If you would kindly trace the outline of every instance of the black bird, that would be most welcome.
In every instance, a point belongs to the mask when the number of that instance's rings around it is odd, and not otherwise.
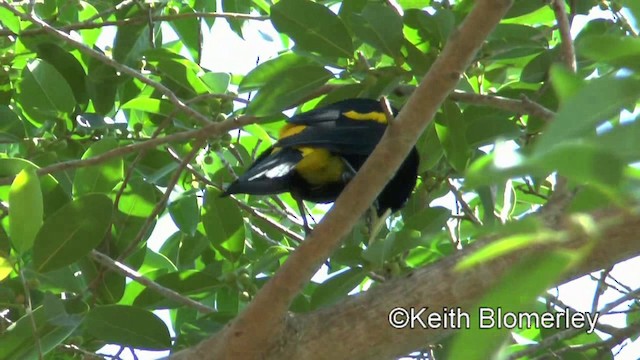
[[[280,131],[278,142],[259,156],[247,171],[231,184],[224,192],[223,196],[239,193],[262,195],[290,192],[292,196],[298,203],[305,226],[305,230],[309,230],[302,201],[305,200],[317,203],[328,203],[334,201],[366,160],[380,140],[386,129],[387,117],[380,101],[369,99],[349,99],[293,116]],[[397,172],[379,195],[374,205],[379,218],[389,210],[393,212],[399,210],[408,199],[416,183],[419,160],[418,152],[414,147]],[[393,116],[397,115],[397,110],[391,109]]]

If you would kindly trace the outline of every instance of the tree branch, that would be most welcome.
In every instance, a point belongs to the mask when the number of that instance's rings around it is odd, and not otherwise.
[[[131,279],[143,285],[153,291],[167,298],[185,306],[195,309],[201,313],[206,314],[215,312],[215,309],[212,308],[186,297],[147,278],[135,271],[129,268],[123,264],[112,259],[110,257],[95,250],[92,250],[90,254],[95,261],[107,268]]]
[[[93,18],[83,22],[66,25],[56,28],[58,31],[67,32],[75,30],[83,30],[101,28],[108,26],[127,26],[151,22],[166,21],[172,21],[184,19],[195,18],[201,19],[208,18],[219,18],[245,20],[262,21],[270,20],[268,16],[260,16],[238,13],[222,13],[200,12],[195,12],[191,13],[183,13],[171,15],[140,16],[119,20],[115,20],[96,22]],[[21,36],[32,36],[44,34],[48,31],[42,27],[38,29],[28,29],[18,34]],[[0,30],[0,36],[5,36],[18,35],[9,30]]]
[[[565,6],[565,0],[552,0],[551,5],[555,15],[559,30],[561,39],[561,44],[562,59],[569,70],[575,73],[576,69],[576,62],[575,51],[570,31],[570,25]]]
[[[279,342],[286,328],[287,311],[292,300],[317,269],[330,254],[367,209],[404,160],[446,97],[455,87],[463,73],[488,35],[498,23],[511,4],[510,0],[482,0],[476,2],[475,7],[452,36],[439,57],[393,123],[388,129],[375,150],[336,201],[334,206],[309,236],[262,289],[242,313],[218,334],[195,347],[190,355],[200,359],[244,359],[267,358],[268,354],[275,358],[291,358],[281,356],[282,349]],[[179,359],[185,357],[175,355]]]
[[[211,123],[204,127],[199,129],[181,132],[148,140],[144,142],[134,143],[111,150],[91,158],[66,161],[38,169],[36,173],[40,176],[60,171],[90,166],[100,164],[110,159],[117,157],[121,157],[140,150],[152,148],[167,143],[219,136],[226,133],[231,130],[239,128],[243,126],[259,122],[260,119],[252,116],[242,116],[238,118],[230,118],[224,121],[216,123]],[[0,178],[0,185],[10,184],[13,180],[13,177]]]
[[[571,244],[584,241],[569,224],[565,223],[553,229],[570,237],[570,241],[520,249],[499,258],[477,265],[465,272],[455,270],[459,261],[494,240],[491,236],[482,238],[472,245],[436,263],[416,270],[402,277],[389,280],[366,292],[351,296],[335,305],[304,314],[288,317],[283,333],[271,333],[278,346],[276,354],[263,354],[265,359],[309,359],[346,358],[355,360],[393,358],[441,341],[453,333],[452,329],[437,328],[400,330],[390,326],[387,320],[391,309],[398,307],[408,308],[429,306],[430,311],[440,311],[443,307],[469,309],[524,257],[536,254],[543,255],[556,248],[571,248]],[[636,241],[640,228],[640,214],[629,215],[629,211],[609,209],[590,213],[602,235],[588,257],[569,274],[556,282],[560,284],[640,254],[640,242]],[[213,349],[204,347],[203,343],[196,348],[183,351],[174,355],[171,359],[207,359],[205,351]],[[640,290],[635,290],[602,307],[601,312],[608,312],[623,303],[638,296]],[[205,343],[213,346],[225,346],[224,339],[217,335]],[[575,332],[563,334],[567,338],[579,333],[582,329],[568,329]],[[240,353],[238,359],[252,358],[250,354]],[[541,213],[533,216],[544,218]]]
[[[123,251],[119,257],[120,259],[127,258],[137,247],[147,233],[152,223],[156,218],[165,208],[168,200],[175,186],[179,180],[182,174],[182,172],[186,167],[195,157],[205,143],[205,139],[197,139],[193,145],[193,149],[187,154],[179,165],[175,170],[173,175],[169,181],[161,198],[156,204],[154,208],[132,242],[129,245],[126,250]]]

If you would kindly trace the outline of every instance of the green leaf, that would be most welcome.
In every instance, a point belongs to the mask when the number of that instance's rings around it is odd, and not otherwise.
[[[454,169],[461,172],[466,168],[470,158],[470,152],[466,137],[466,129],[459,109],[455,103],[449,101],[445,103],[443,114],[439,113],[436,119],[435,126],[436,131],[443,148],[445,156]]]
[[[120,78],[114,68],[111,67],[95,59],[89,59],[86,81],[87,90],[91,99],[96,112],[106,116],[113,108],[116,101],[116,94],[120,80]]]
[[[118,204],[118,210],[123,214],[134,217],[145,218],[149,217],[152,213],[158,198],[159,190],[154,186],[146,182],[141,177],[133,177],[127,184]]]
[[[184,57],[169,50],[160,48],[161,49],[150,49],[144,52],[143,54],[147,62],[155,67],[162,75],[163,82],[169,87],[180,93],[184,93],[191,96],[203,94],[208,92],[208,88],[200,78],[198,74],[202,72],[202,68],[195,63],[189,60]]]
[[[44,215],[47,216],[58,209],[69,200],[68,196],[55,179],[49,174],[40,177],[40,184],[44,202]],[[38,167],[27,160],[15,158],[0,158],[0,177],[14,177],[24,169],[37,169]],[[9,188],[5,186],[0,186],[0,200],[9,201]]]
[[[362,283],[362,282],[367,276],[367,272],[361,268],[351,268],[333,276],[318,285],[311,298],[311,308],[316,309],[320,307],[330,305],[345,297],[349,292]]]
[[[252,0],[222,0],[222,7],[224,12],[232,13],[236,13],[249,14],[251,11]],[[231,18],[227,20],[231,28],[238,36],[242,38],[242,26],[246,20],[242,19],[235,19]]]
[[[43,354],[47,354],[57,347],[71,335],[81,322],[79,315],[58,314],[56,319],[48,308],[48,303],[35,309],[31,313],[23,316],[8,329],[0,335],[0,359],[37,359],[39,351],[41,349]],[[38,338],[39,350],[34,340],[34,336],[33,323],[35,323]]]
[[[179,40],[184,46],[196,63],[200,63],[201,59],[201,40],[202,36],[201,31],[201,23],[200,19],[194,16],[188,18],[178,19],[168,22],[178,35]],[[182,7],[180,14],[190,14],[194,13],[193,9]]]
[[[22,140],[25,136],[25,129],[23,124],[15,113],[8,106],[4,105],[0,105],[0,140],[4,140],[8,141],[15,142]]]
[[[626,163],[637,161],[640,161],[640,148],[638,145],[638,139],[640,139],[640,123],[639,119],[637,119],[629,124],[617,126],[611,130],[601,135],[590,140],[599,147],[606,149]]]
[[[548,127],[545,132],[538,140],[535,151],[539,154],[546,151],[566,140],[593,134],[597,125],[617,114],[628,104],[633,103],[640,97],[640,81],[630,78],[601,78],[590,81],[573,96],[569,98],[560,106],[555,119]]]
[[[432,15],[424,11],[415,10],[411,10],[406,11],[403,18],[405,24],[409,27],[417,30],[421,38],[428,42],[433,46],[438,46],[445,43],[455,26],[455,18],[452,12],[445,9],[441,9]]]
[[[197,198],[195,194],[181,194],[179,197],[171,202],[168,207],[169,213],[172,219],[179,229],[185,233],[194,236],[200,221],[200,214],[197,202]]]
[[[629,307],[629,312],[628,312],[625,320],[626,320],[626,327],[640,323],[640,302],[639,304],[637,300],[630,304]],[[640,339],[640,333],[636,333],[636,335],[634,335],[629,338],[632,341],[636,341],[639,337]]]
[[[227,90],[229,86],[231,77],[228,73],[221,73],[207,72],[201,76],[201,79],[208,88],[210,93],[217,94],[224,94]]]
[[[451,210],[444,207],[436,206],[434,207],[430,207],[421,210],[405,220],[404,229],[410,229],[420,231],[423,235],[440,231],[447,221],[451,216]]]
[[[405,10],[408,9],[422,9],[427,7],[430,6],[431,2],[430,0],[400,0],[396,2]]]
[[[435,123],[430,123],[419,139],[416,145],[420,156],[419,173],[421,173],[434,167],[441,159],[444,153],[436,132]]]
[[[113,59],[120,63],[136,68],[138,68],[138,64],[143,57],[143,52],[151,48],[152,41],[149,38],[149,30],[147,24],[137,25],[139,24],[128,24],[124,26],[118,26],[114,41],[113,52]]]
[[[101,242],[111,223],[112,211],[112,201],[103,194],[88,194],[64,206],[46,219],[36,237],[33,249],[33,262],[38,272],[47,272],[71,264],[84,256]]]
[[[14,33],[19,34],[21,29],[20,25],[20,21],[19,17],[15,16],[12,12],[4,8],[0,8],[0,21],[2,25]]]
[[[352,58],[354,50],[351,38],[342,20],[323,5],[307,0],[282,0],[271,7],[271,19],[274,26],[279,32],[284,33],[293,39],[298,47],[306,51],[315,52],[328,57],[335,57]]]
[[[243,218],[238,207],[230,197],[220,197],[220,192],[211,188],[207,188],[204,199],[202,220],[207,236],[213,245],[218,249],[224,251],[223,255],[228,256],[232,260],[236,259],[244,250],[245,236],[245,231]]]
[[[545,6],[545,3],[539,3],[534,1],[522,0],[518,0],[514,2],[514,3],[508,11],[504,18],[506,19],[521,16],[535,11]]]
[[[552,63],[557,59],[557,51],[546,51],[541,53],[537,56],[532,59],[522,70],[520,80],[527,83],[537,83],[545,81]]]
[[[75,104],[73,93],[69,85],[62,75],[51,65],[42,60],[36,59],[28,64],[23,70],[19,81],[17,85],[18,92],[17,99],[26,113],[31,117],[31,121],[37,126],[41,126],[46,119],[56,119],[61,116],[68,115],[74,110]]]
[[[618,156],[613,153],[591,143],[564,143],[555,146],[553,150],[549,151],[538,157],[532,158],[532,163],[534,167],[544,169],[548,172],[558,170],[562,175],[580,182],[591,183],[609,188],[614,191],[621,183],[623,176],[624,164]]]
[[[10,260],[4,257],[0,257],[0,282],[10,275],[13,271],[13,266]]]
[[[334,74],[322,67],[317,65],[308,65],[290,69],[285,76],[279,76],[271,79],[268,83],[264,85],[252,100],[247,108],[247,115],[264,116],[274,114],[287,108],[304,98],[332,78]]]
[[[515,138],[521,135],[521,132],[515,121],[510,119],[511,114],[501,110],[488,107],[472,106],[468,106],[464,111],[462,117],[462,121],[466,126],[465,137],[470,147],[474,148],[494,143],[498,139],[507,140]]]
[[[555,171],[573,180],[598,186],[601,190],[609,192],[613,195],[621,183],[624,169],[624,164],[620,158],[610,151],[591,142],[574,142],[561,143],[547,151],[527,157],[503,148],[495,149],[494,154],[480,158],[469,167],[465,183],[471,187],[475,187],[483,185],[498,184],[510,178],[525,176],[545,176]]]
[[[38,176],[35,168],[25,168],[17,175],[12,184],[9,195],[9,236],[15,249],[21,254],[31,249],[38,231],[42,225],[43,221],[43,197]]]
[[[402,31],[403,25],[402,17],[391,7],[380,3],[368,3],[364,8],[360,14],[353,14],[350,23],[353,31],[358,36],[366,43],[386,54],[396,59],[401,57],[400,49],[403,43],[404,36]]]
[[[582,79],[561,65],[556,64],[551,67],[550,71],[552,84],[561,101],[565,101],[575,95],[578,91],[584,87],[585,83]]]
[[[608,63],[617,67],[624,67],[638,71],[640,68],[640,64],[638,60],[640,57],[640,39],[633,37],[625,37],[606,34],[608,35],[596,35],[586,37],[580,41],[576,49],[579,54],[596,61]]]
[[[141,98],[135,98],[122,105],[121,109],[130,110],[139,110],[150,113],[166,116],[168,116],[174,112],[174,106],[169,100],[149,98],[139,97]]]
[[[123,159],[120,157],[114,157],[97,165],[93,166],[79,168],[76,172],[73,184],[73,192],[76,197],[86,194],[95,192],[100,193],[110,193],[112,190],[124,177]],[[116,139],[110,138],[106,138],[93,143],[83,155],[81,159],[87,159],[96,157],[118,147],[118,143]]]
[[[285,53],[275,58],[267,61],[259,65],[248,73],[242,80],[239,85],[239,92],[242,93],[255,90],[258,90],[267,84],[271,80],[275,78],[284,76],[289,70],[299,67],[305,67],[313,64],[313,61],[293,53]]]
[[[89,100],[85,82],[86,78],[86,74],[83,67],[76,57],[68,51],[53,43],[41,43],[37,45],[38,56],[55,67],[58,72],[63,76],[73,92],[75,100],[80,104],[86,104]]]
[[[494,326],[489,328],[490,323],[488,319],[480,319],[480,307],[486,315],[491,308],[494,312],[500,309],[503,313],[524,311],[530,309],[535,302],[536,298],[574,264],[580,256],[566,250],[550,251],[542,255],[530,256],[511,268],[492,290],[485,295],[470,312],[470,328],[456,336],[450,349],[449,358],[456,359],[482,360],[492,358],[498,348],[508,334],[508,329]],[[458,276],[464,276],[463,271]],[[480,325],[486,326],[481,329]]]
[[[91,335],[104,342],[114,344],[136,348],[150,350],[163,350],[171,347],[171,341],[170,334],[164,322],[153,313],[136,307],[119,305],[110,305],[108,306],[99,306],[92,309],[87,315],[84,322],[86,332]]]

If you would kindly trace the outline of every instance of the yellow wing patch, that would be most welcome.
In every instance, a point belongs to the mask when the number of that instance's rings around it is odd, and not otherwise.
[[[279,134],[279,138],[282,139],[299,133],[303,131],[306,127],[305,125],[291,124],[285,124],[280,130]]]
[[[386,115],[382,112],[377,112],[377,111],[366,113],[361,113],[351,110],[342,114],[349,119],[355,120],[374,121],[383,124],[387,124],[387,119]]]

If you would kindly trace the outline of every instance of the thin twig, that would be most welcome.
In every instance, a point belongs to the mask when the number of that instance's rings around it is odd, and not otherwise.
[[[26,277],[22,268],[21,267],[19,274],[20,274],[20,278],[23,288],[26,305],[25,306],[26,316],[28,317],[30,324],[32,328],[32,333],[39,360],[43,360],[43,354],[40,336],[39,337],[39,333],[33,312],[33,307],[31,295],[29,287],[26,280]]]
[[[171,289],[164,287],[150,279],[143,276],[137,272],[123,264],[96,250],[92,250],[91,255],[94,260],[109,269],[127,277],[143,285],[168,299],[197,310],[202,313],[206,314],[215,312],[215,309],[193,300],[178,293]]]
[[[613,267],[609,267],[601,271],[600,275],[600,279],[598,279],[596,288],[594,292],[594,297],[592,302],[591,313],[597,311],[599,304],[600,297],[604,293],[606,284],[606,279],[609,275]]]
[[[127,26],[146,23],[146,22],[171,21],[193,18],[219,18],[245,20],[262,21],[266,21],[270,17],[238,13],[218,13],[194,12],[192,13],[185,13],[170,15],[140,16],[119,20],[111,20],[99,22],[94,22],[95,18],[91,18],[83,22],[67,25],[56,28],[60,31],[67,32],[74,30],[84,30],[100,28],[108,26]],[[30,36],[41,35],[47,31],[42,28],[38,29],[28,29],[21,32],[18,36]],[[16,34],[9,30],[0,30],[0,36],[10,36]]]
[[[538,117],[545,121],[551,121],[555,116],[554,112],[539,104],[529,99],[525,96],[521,96],[520,100],[513,99],[501,96],[478,94],[465,92],[456,90],[449,95],[448,99],[459,102],[491,107],[509,111],[518,114],[526,114]],[[400,85],[393,92],[398,95],[406,96],[412,93],[415,87],[411,85]]]
[[[580,328],[570,328],[555,334],[542,340],[538,343],[516,353],[511,354],[508,358],[509,360],[513,360],[522,358],[546,349],[559,343],[561,341],[570,338],[584,330]],[[640,295],[640,289],[637,289],[608,304],[598,312],[601,314],[605,314],[621,304],[634,298]]]
[[[194,130],[186,131],[162,137],[128,145],[111,150],[91,158],[66,161],[38,169],[37,174],[41,176],[55,172],[84,167],[100,164],[110,159],[117,157],[121,157],[134,152],[155,147],[166,143],[218,136],[223,134],[231,130],[250,124],[257,123],[259,119],[251,116],[243,116],[239,118],[233,118],[217,123],[212,123],[202,128]],[[0,185],[10,184],[13,180],[13,177],[8,177],[0,179]]]
[[[464,199],[460,190],[452,183],[451,179],[447,179],[447,183],[450,190],[454,196],[457,202],[461,207],[464,213],[474,224],[478,225],[482,225],[482,220],[478,219],[473,210]]]
[[[570,31],[570,25],[565,7],[565,0],[552,0],[551,6],[554,12],[559,30],[561,39],[561,45],[562,58],[565,64],[570,71],[575,72],[576,70],[576,60],[575,51]]]
[[[123,259],[127,257],[135,250],[137,246],[143,239],[156,217],[163,211],[174,188],[181,176],[184,169],[195,157],[205,143],[205,139],[199,139],[194,142],[193,147],[189,154],[186,155],[183,160],[176,169],[173,175],[169,181],[165,190],[160,200],[156,204],[153,210],[139,231],[134,239],[124,251],[120,254],[119,259]]]

